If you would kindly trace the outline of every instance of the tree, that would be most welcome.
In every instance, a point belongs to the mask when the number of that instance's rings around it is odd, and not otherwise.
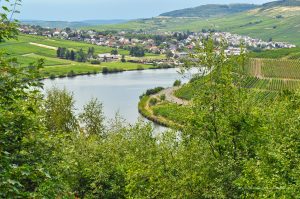
[[[57,50],[56,55],[57,53],[57,57],[60,57],[61,55],[61,49],[62,51],[61,47],[58,47]]]
[[[71,58],[71,54],[69,50],[68,49],[66,50],[65,59],[70,59]]]
[[[76,54],[76,60],[79,62],[86,62],[87,58],[87,56],[84,52],[83,49],[80,49]]]
[[[48,130],[52,132],[75,132],[78,126],[76,118],[74,112],[74,100],[72,94],[70,93],[65,89],[61,90],[57,88],[53,88],[49,90],[48,90],[46,94],[46,97],[44,103],[44,111],[45,123]]]
[[[167,51],[166,54],[167,59],[168,58],[171,58],[175,55],[171,52],[173,51]]]
[[[126,62],[125,55],[122,55],[121,62],[125,63]]]
[[[70,56],[70,60],[74,61],[76,57],[76,53],[72,50],[71,49]]]
[[[21,1],[22,0],[16,0],[12,3],[10,4],[10,0],[6,0],[7,4],[1,5],[1,9],[2,9],[0,12],[1,13],[0,18],[0,42],[1,42],[5,39],[13,39],[17,38],[18,32],[18,25],[16,20],[14,20],[14,14],[18,13],[17,7],[20,5]],[[10,6],[12,7],[5,6],[7,5],[12,5]]]
[[[58,47],[56,54],[57,54],[57,57],[64,59],[66,58],[66,54],[68,50],[66,48],[62,47]]]
[[[94,47],[89,47],[88,50],[88,56],[89,58],[93,58],[94,56],[95,51]]]
[[[112,55],[118,55],[118,50],[117,49],[113,49],[111,52]]]
[[[86,134],[89,135],[97,135],[101,137],[104,137],[104,121],[103,110],[102,112],[103,107],[101,103],[96,99],[91,99],[91,101],[87,103],[84,107],[84,112],[79,115],[79,119],[82,124],[84,124],[84,129]]]
[[[133,56],[137,57],[141,57],[145,56],[145,49],[144,51],[143,47],[139,46],[135,46],[131,48],[130,51],[130,55]]]

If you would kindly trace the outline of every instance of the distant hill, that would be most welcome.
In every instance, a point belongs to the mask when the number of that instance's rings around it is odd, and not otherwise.
[[[288,7],[300,6],[300,0],[278,0],[280,1],[275,1],[263,4],[261,7],[263,9],[267,9],[277,7],[287,6]]]
[[[115,20],[94,20],[76,21],[72,22],[64,21],[52,21],[34,20],[21,20],[22,25],[23,24],[34,25],[38,25],[42,27],[57,28],[64,28],[68,27],[73,28],[78,28],[92,26],[102,25],[115,24],[124,23],[128,21],[129,20],[123,20],[117,19]]]
[[[87,27],[99,30],[114,30],[118,31],[125,30],[133,30],[137,31],[141,30],[153,32],[170,31],[193,31],[198,32],[203,30],[201,29],[213,29],[219,31],[223,31],[247,35],[256,38],[260,38],[266,40],[272,39],[275,41],[286,41],[300,46],[300,8],[299,4],[300,0],[287,0],[283,1],[277,1],[265,4],[246,11],[226,15],[226,17],[193,18],[185,17],[159,17],[146,19],[134,20],[124,23],[112,25],[106,25]]]
[[[207,4],[209,5],[204,5],[193,8],[189,8],[185,9],[177,10],[161,14],[160,16],[169,17],[199,17],[204,18],[217,17],[224,16],[241,12],[250,10],[258,7],[258,5],[250,4],[233,4],[225,5],[211,4]]]

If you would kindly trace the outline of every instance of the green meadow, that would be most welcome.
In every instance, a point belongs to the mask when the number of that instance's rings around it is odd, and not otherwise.
[[[83,63],[62,59],[56,57],[56,52],[55,48],[60,47],[65,47],[71,49],[78,50],[82,48],[85,51],[87,51],[89,47],[94,47],[97,54],[104,53],[110,53],[113,48],[107,47],[98,46],[82,42],[77,42],[65,40],[48,38],[39,36],[25,35],[20,35],[18,40],[11,40],[4,42],[0,44],[0,49],[4,49],[8,57],[14,57],[18,59],[18,63],[22,66],[25,66],[36,62],[40,59],[43,59],[44,63],[42,73],[45,77],[64,76],[71,72],[75,74],[83,74],[96,73],[101,72],[103,67],[114,68],[125,70],[147,69],[153,67],[152,65],[139,64],[135,63],[122,63],[120,62],[102,63],[99,65],[93,65],[87,62]],[[144,59],[158,59],[163,58],[162,55],[156,55],[147,53]],[[129,52],[125,50],[119,49],[119,53],[126,56],[127,60]],[[45,46],[41,46],[33,45],[32,43],[36,44],[47,45]],[[49,45],[49,48],[45,47]],[[134,58],[137,59],[142,59],[140,58]]]

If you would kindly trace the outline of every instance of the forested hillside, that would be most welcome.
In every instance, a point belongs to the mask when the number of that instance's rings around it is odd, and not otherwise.
[[[173,11],[161,14],[160,16],[171,17],[199,17],[204,18],[215,17],[219,17],[228,15],[253,9],[257,7],[259,7],[258,6],[251,4],[233,4],[227,5],[207,4],[209,5],[205,5],[193,8],[189,8],[180,10]]]

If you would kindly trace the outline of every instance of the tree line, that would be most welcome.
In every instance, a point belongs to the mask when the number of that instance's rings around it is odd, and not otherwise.
[[[56,54],[58,58],[70,60],[80,62],[85,62],[89,59],[95,58],[95,51],[94,47],[90,47],[89,46],[87,54],[83,49],[77,50],[79,51],[71,50],[70,50],[64,47],[58,47]]]

